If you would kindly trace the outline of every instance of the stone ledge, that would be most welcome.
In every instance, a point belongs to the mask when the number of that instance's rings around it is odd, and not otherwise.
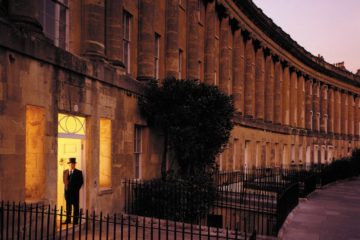
[[[81,75],[93,80],[103,82],[130,92],[137,95],[142,94],[144,84],[125,74],[117,67],[109,63],[103,59],[90,59],[79,57],[53,45],[46,37],[41,34],[28,31],[19,28],[6,22],[0,21],[0,47],[14,52],[20,55],[31,58],[35,60],[43,62],[65,70],[77,74]]]

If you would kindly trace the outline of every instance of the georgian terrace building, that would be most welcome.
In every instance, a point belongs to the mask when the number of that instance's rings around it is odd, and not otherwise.
[[[160,158],[162,150],[162,136],[147,127],[146,121],[140,116],[137,101],[142,92],[143,84],[150,79],[162,79],[170,75],[180,79],[189,78],[216,85],[223,91],[233,96],[236,110],[235,126],[228,146],[218,159],[221,170],[234,170],[253,167],[306,166],[328,162],[346,155],[359,145],[360,119],[360,77],[310,54],[278,27],[249,0],[82,0],[0,0],[0,199],[64,205],[62,176],[68,157],[76,157],[86,180],[81,192],[81,207],[107,211],[121,211],[124,193],[121,179],[128,178],[150,179],[160,176]]]

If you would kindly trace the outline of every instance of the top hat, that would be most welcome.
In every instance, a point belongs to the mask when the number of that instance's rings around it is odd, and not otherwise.
[[[76,158],[69,158],[68,164],[72,164],[71,163],[75,164],[76,162]]]

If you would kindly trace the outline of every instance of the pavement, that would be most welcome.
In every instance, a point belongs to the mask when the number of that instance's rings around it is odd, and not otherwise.
[[[308,198],[300,200],[299,204],[289,215],[279,232],[278,239],[285,240],[360,240],[360,176],[349,180],[345,180],[330,184],[320,189],[318,189],[308,196]]]

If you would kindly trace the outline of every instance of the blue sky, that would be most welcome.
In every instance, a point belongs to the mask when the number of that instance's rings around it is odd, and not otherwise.
[[[252,0],[270,18],[296,41],[308,51],[316,56],[319,54],[323,56],[328,63],[335,63],[344,61],[346,68],[354,73],[360,68],[360,0]]]

